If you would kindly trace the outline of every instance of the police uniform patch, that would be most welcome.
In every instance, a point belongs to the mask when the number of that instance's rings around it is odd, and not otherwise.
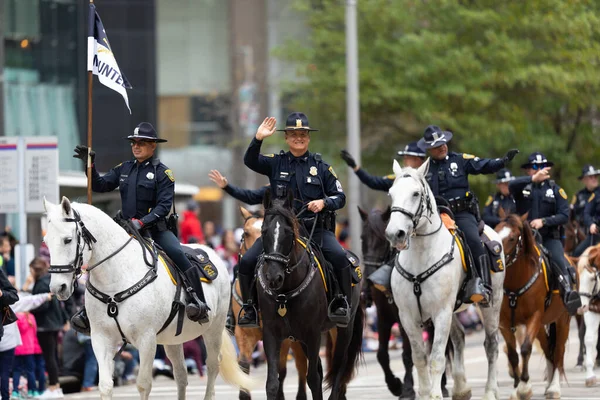
[[[118,167],[122,166],[122,163],[119,163],[119,164],[114,167],[114,168],[118,168]]]
[[[493,200],[492,196],[488,196],[488,199],[486,201],[485,206],[489,206],[492,202]]]
[[[563,190],[565,189],[560,188],[559,190],[559,194],[560,194],[562,198],[566,200],[568,197],[565,191]]]
[[[313,176],[316,176],[317,174],[317,168],[315,166],[311,166],[309,170],[309,174]]]
[[[341,184],[338,179],[337,181],[336,179],[336,187],[339,192],[343,192],[343,189]]]
[[[338,178],[335,172],[331,166],[330,166],[328,170],[329,170],[332,175],[337,179],[338,179]]]
[[[169,169],[168,169],[164,171],[166,172],[165,173],[169,179],[173,182],[175,181],[174,175],[172,171]]]
[[[573,196],[570,204],[572,205],[576,205],[575,204],[577,200],[577,198],[574,194]]]
[[[475,156],[471,154],[463,153],[463,158],[466,159],[472,159],[476,158]]]
[[[391,180],[395,180],[395,176],[396,178],[395,174],[390,174],[386,176],[385,177],[385,178]]]
[[[265,157],[273,158],[274,156],[274,154],[272,153],[270,154],[264,154]]]
[[[588,202],[588,203],[592,201],[595,197],[595,193],[591,193],[593,194],[589,197]]]

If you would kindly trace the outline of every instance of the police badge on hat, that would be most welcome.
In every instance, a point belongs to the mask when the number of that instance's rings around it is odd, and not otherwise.
[[[310,167],[309,172],[310,175],[315,176],[317,175],[317,168],[315,166],[311,166],[313,167]]]

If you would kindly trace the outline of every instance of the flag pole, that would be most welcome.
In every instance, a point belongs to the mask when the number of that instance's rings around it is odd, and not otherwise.
[[[87,166],[86,164],[87,172],[87,200],[88,204],[92,205],[92,184],[91,186],[92,178],[92,162],[91,158],[92,146],[92,101],[93,79],[93,71],[88,71],[88,109],[87,132],[87,145],[88,149]],[[94,4],[94,0],[90,0],[90,4]]]

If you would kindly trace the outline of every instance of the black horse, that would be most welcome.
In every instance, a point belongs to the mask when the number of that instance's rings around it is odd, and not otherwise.
[[[365,290],[370,290],[370,295],[376,307],[377,313],[378,346],[377,359],[384,372],[386,384],[391,393],[401,399],[415,399],[414,383],[412,373],[413,366],[412,353],[408,337],[400,325],[398,309],[391,296],[391,292],[387,293],[377,289],[373,285],[365,286]],[[389,221],[391,210],[389,205],[385,211],[372,210],[370,214],[358,206],[359,213],[363,222],[361,238],[362,243],[363,263],[365,267],[365,276],[368,276],[384,264],[390,261],[392,257],[392,253],[389,242],[385,236],[385,229]],[[402,338],[403,350],[402,358],[405,369],[404,384],[399,378],[395,376],[390,367],[390,360],[388,346],[392,328],[395,323],[399,324]],[[448,393],[446,386],[446,378],[445,373],[442,377],[442,390],[445,397]],[[433,327],[427,326],[430,343],[434,336]]]
[[[257,287],[259,303],[262,314],[264,350],[267,358],[268,370],[266,389],[268,399],[275,400],[280,392],[280,383],[278,379],[280,351],[282,340],[289,338],[300,341],[309,363],[307,381],[314,400],[323,400],[323,370],[319,356],[321,333],[336,327],[328,318],[328,298],[320,271],[312,260],[313,256],[299,240],[299,223],[292,210],[293,199],[290,195],[285,201],[278,199],[271,200],[270,191],[266,191],[264,200],[265,216],[262,227],[262,238],[264,255],[257,271]],[[346,389],[349,382],[353,377],[362,355],[362,338],[364,322],[364,311],[360,303],[360,285],[356,285],[353,290],[352,301],[352,316],[346,328],[337,327],[334,343],[333,359],[328,364],[328,370],[325,378],[326,388],[331,388],[330,400],[346,399]]]

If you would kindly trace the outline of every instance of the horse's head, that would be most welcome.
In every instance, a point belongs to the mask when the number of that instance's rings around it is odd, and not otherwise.
[[[266,283],[271,290],[276,291],[280,290],[284,284],[286,276],[290,274],[295,266],[295,256],[294,252],[296,244],[296,240],[298,236],[298,226],[296,218],[292,209],[293,196],[290,190],[288,196],[285,200],[271,198],[270,190],[266,190],[264,201],[265,215],[262,227],[262,238],[264,254],[262,269]]]
[[[263,212],[257,211],[251,212],[245,208],[240,206],[240,211],[244,220],[243,233],[240,251],[242,255],[250,248],[261,235],[261,231],[264,218]]]
[[[371,273],[385,262],[390,257],[390,245],[385,236],[385,230],[390,218],[391,212],[389,205],[385,211],[373,210],[369,213],[365,212],[359,205],[358,209],[363,223],[361,238],[364,264],[367,269],[367,275]]]
[[[573,218],[573,212],[571,209],[570,217],[568,223],[564,225],[565,229],[565,240],[564,249],[566,253],[571,253],[585,238],[585,231],[579,224],[577,220]]]
[[[581,297],[582,307],[582,311],[584,312],[588,310],[590,301],[593,297],[599,296],[600,286],[600,246],[595,246],[587,249],[579,259],[578,265],[579,281],[579,293]]]
[[[61,300],[67,300],[73,292],[76,279],[81,273],[81,267],[89,262],[91,254],[91,244],[95,239],[86,228],[79,213],[67,198],[63,197],[59,205],[52,204],[44,199],[44,206],[47,213],[48,228],[44,240],[48,247],[50,253],[51,263],[50,269],[51,277],[50,290]]]
[[[401,249],[405,247],[409,238],[420,228],[423,220],[431,222],[430,217],[435,213],[433,196],[425,177],[429,167],[429,159],[417,169],[408,167],[402,168],[395,159],[393,163],[393,168],[396,178],[393,185],[389,191],[392,200],[390,220],[385,231],[387,238],[393,246]]]
[[[506,266],[508,267],[516,261],[521,251],[531,252],[530,250],[535,240],[534,239],[532,231],[527,222],[528,213],[521,216],[516,214],[512,214],[505,216],[503,212],[499,215],[502,219],[500,223],[495,227],[495,231],[499,233],[499,237],[502,241],[503,248],[506,259]]]

